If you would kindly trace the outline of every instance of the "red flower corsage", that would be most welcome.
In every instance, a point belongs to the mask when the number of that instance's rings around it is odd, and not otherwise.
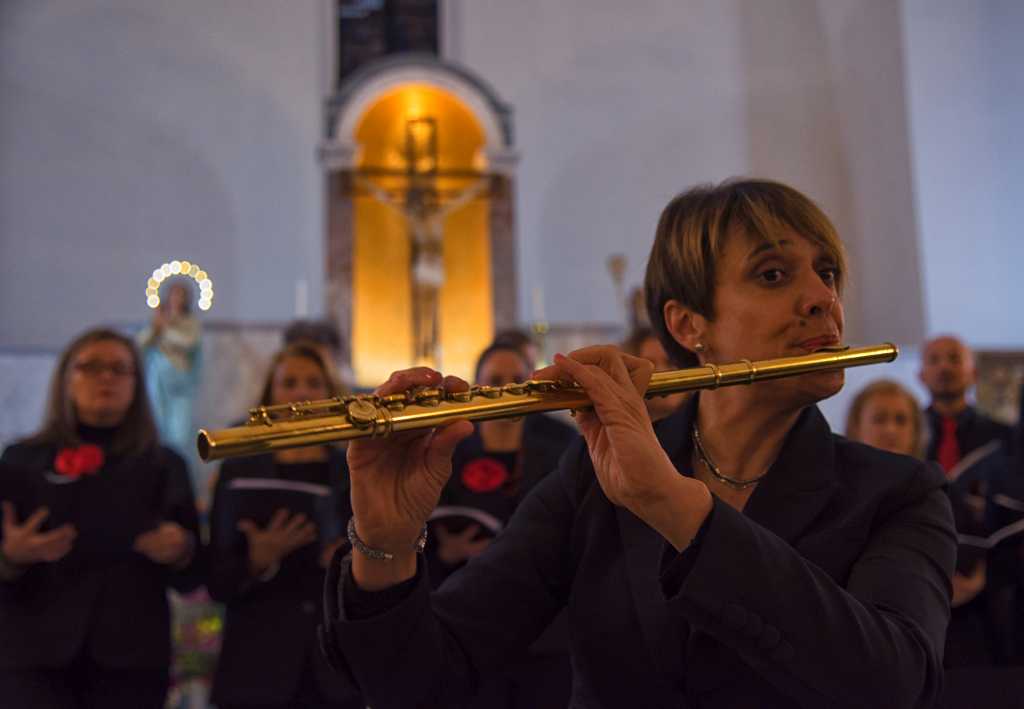
[[[83,476],[96,474],[103,465],[105,457],[102,448],[93,444],[84,444],[77,447],[64,448],[59,451],[54,462],[54,470],[59,474],[67,477],[76,479]]]
[[[481,493],[492,492],[500,488],[509,479],[509,473],[505,465],[499,461],[492,458],[484,457],[472,461],[465,465],[461,472],[461,481],[466,488],[473,492]]]

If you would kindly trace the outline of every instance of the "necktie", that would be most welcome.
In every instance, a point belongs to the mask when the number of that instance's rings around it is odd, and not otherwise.
[[[937,460],[947,473],[958,463],[961,457],[959,444],[956,436],[957,422],[955,418],[947,417],[941,418],[941,429],[940,438],[937,449]]]

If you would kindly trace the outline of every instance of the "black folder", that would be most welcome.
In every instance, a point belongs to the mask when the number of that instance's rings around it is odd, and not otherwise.
[[[247,518],[262,528],[267,526],[276,512],[281,509],[287,510],[290,516],[301,513],[317,526],[317,542],[296,551],[290,556],[317,563],[321,550],[344,534],[343,526],[347,521],[339,518],[337,494],[330,486],[278,478],[235,478],[228,483],[224,497],[219,504],[224,505],[224,518],[231,521],[220,529],[221,538],[213,541],[227,547],[233,546],[241,541],[243,533],[237,530],[238,522]]]

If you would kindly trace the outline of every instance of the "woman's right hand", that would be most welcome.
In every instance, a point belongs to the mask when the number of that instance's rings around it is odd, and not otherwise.
[[[381,439],[358,439],[349,444],[347,454],[351,484],[351,498],[357,536],[369,547],[392,553],[407,560],[413,557],[414,545],[426,521],[438,502],[442,490],[451,475],[451,457],[458,443],[473,432],[470,421],[462,420],[432,430],[400,432]],[[430,368],[420,367],[393,373],[375,392],[380,397],[425,387],[442,387],[448,391],[466,391],[467,383],[455,377],[445,377]]]
[[[16,511],[12,503],[5,500],[2,504],[3,523],[3,536],[2,551],[5,558],[12,564],[24,566],[40,562],[54,562],[66,556],[70,551],[77,533],[76,529],[68,523],[48,532],[40,532],[39,529],[50,513],[46,507],[37,508],[22,524],[18,523]]]
[[[250,568],[254,575],[260,575],[279,564],[287,556],[296,550],[315,541],[317,536],[317,527],[302,514],[291,516],[286,509],[278,509],[266,527],[260,527],[251,520],[247,519],[240,520],[237,526],[238,530],[244,533],[248,540]]]

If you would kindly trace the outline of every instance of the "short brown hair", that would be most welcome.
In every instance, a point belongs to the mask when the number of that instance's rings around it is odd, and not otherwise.
[[[911,406],[914,447],[913,456],[922,457],[923,453],[923,433],[924,423],[921,408],[915,396],[907,389],[896,381],[885,379],[881,379],[873,382],[862,389],[858,392],[851,403],[847,413],[846,426],[846,436],[851,439],[860,440],[860,418],[869,400],[874,396],[894,394],[903,397]]]
[[[670,359],[681,367],[692,362],[693,354],[680,345],[668,331],[663,312],[666,303],[674,299],[712,321],[715,316],[713,309],[718,261],[723,253],[728,236],[736,229],[773,243],[778,240],[780,232],[788,228],[824,248],[833,260],[837,271],[836,284],[841,292],[845,270],[845,253],[835,228],[829,219],[813,201],[792,187],[774,181],[754,179],[732,179],[717,185],[699,185],[674,197],[661,213],[647,267],[645,281],[645,301],[651,325],[661,341]]]
[[[259,402],[260,406],[272,406],[272,393],[274,373],[283,360],[290,357],[298,357],[307,359],[315,363],[320,369],[326,383],[329,397],[343,396],[344,390],[331,364],[324,359],[318,349],[314,345],[303,342],[298,342],[286,346],[275,354],[267,370]]]
[[[133,340],[109,328],[95,328],[80,334],[64,350],[52,375],[44,420],[41,429],[26,442],[34,444],[50,444],[59,447],[76,446],[82,443],[78,430],[77,415],[68,395],[67,386],[69,369],[78,352],[86,346],[100,341],[112,341],[123,345],[131,354],[134,371],[134,397],[113,438],[111,452],[118,455],[140,455],[148,451],[158,443],[158,436],[148,399],[141,358]]]

